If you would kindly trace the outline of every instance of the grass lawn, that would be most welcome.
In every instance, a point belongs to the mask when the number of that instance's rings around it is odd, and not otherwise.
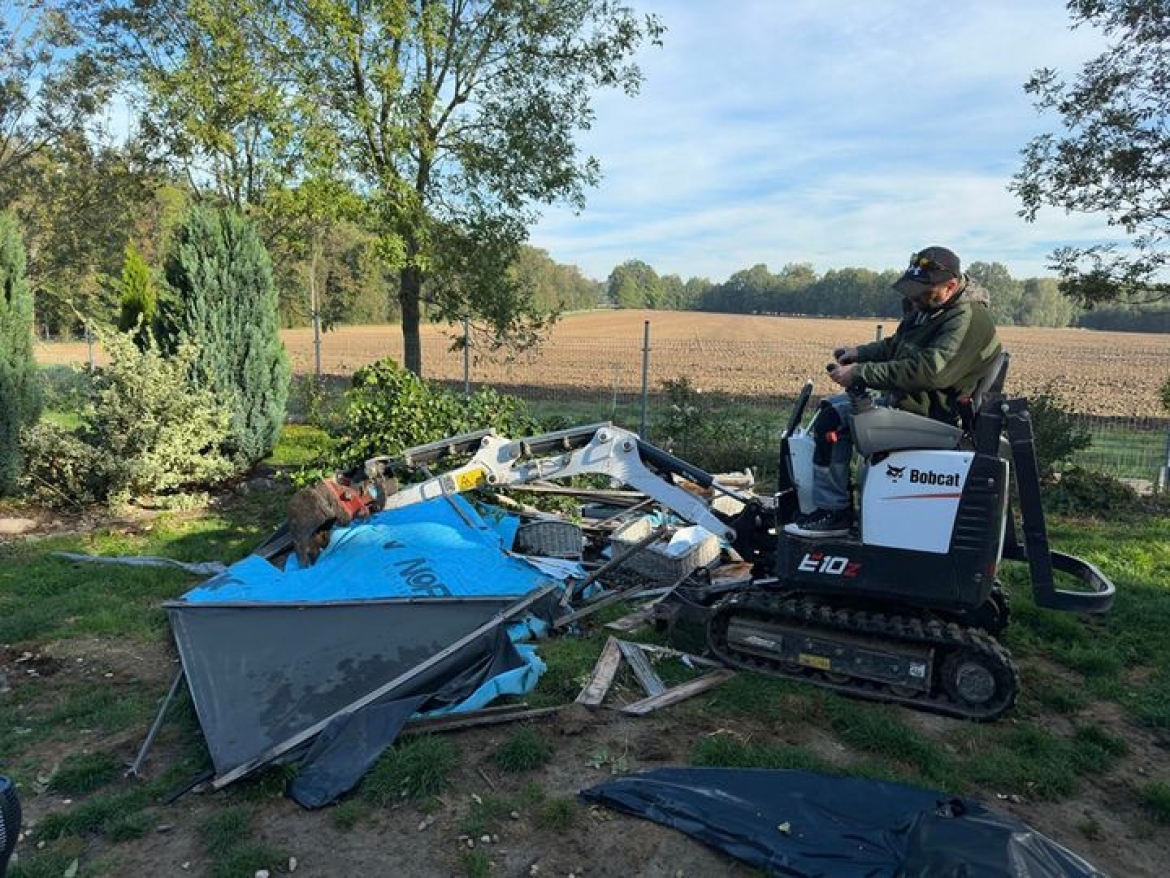
[[[287,495],[279,491],[232,497],[207,509],[103,521],[97,526],[0,546],[0,772],[15,777],[34,825],[9,876],[62,875],[79,862],[83,874],[122,875],[178,846],[196,874],[250,875],[307,855],[299,840],[315,832],[334,833],[335,856],[359,858],[358,848],[399,832],[424,845],[429,819],[448,826],[450,839],[475,839],[525,828],[534,851],[552,837],[590,851],[591,824],[571,796],[600,776],[653,765],[652,745],[662,747],[675,764],[793,768],[905,781],[1005,805],[1104,867],[1141,875],[1140,862],[1165,862],[1170,843],[1170,517],[1149,514],[1104,521],[1057,518],[1049,522],[1053,547],[1089,560],[1112,577],[1119,591],[1112,613],[1092,620],[1036,608],[1029,596],[1025,567],[1005,565],[1014,618],[1003,639],[1021,665],[1024,691],[1016,709],[995,725],[976,725],[850,700],[803,685],[746,674],[643,721],[601,712],[578,739],[553,734],[545,727],[510,728],[488,735],[405,738],[384,755],[357,791],[315,824],[279,796],[290,770],[277,768],[212,796],[188,796],[174,806],[160,803],[166,792],[209,766],[191,703],[181,697],[156,745],[158,767],[145,782],[123,778],[176,669],[162,601],[179,596],[197,580],[177,570],[80,564],[53,557],[57,551],[110,555],[160,555],[186,561],[239,560],[282,519]],[[539,645],[548,669],[529,701],[534,707],[572,702],[609,633],[597,627]],[[289,429],[273,463],[291,467],[310,461],[325,440],[317,430]],[[433,852],[456,873],[489,874],[495,853],[461,844]],[[701,651],[702,633],[682,627],[670,639],[682,649]],[[664,660],[658,671],[668,683],[686,680],[691,670]],[[614,691],[617,698],[636,689],[624,670]],[[662,643],[666,633],[644,628],[632,637]],[[481,792],[470,800],[462,793],[474,783]],[[1125,832],[1127,849],[1108,843]]]

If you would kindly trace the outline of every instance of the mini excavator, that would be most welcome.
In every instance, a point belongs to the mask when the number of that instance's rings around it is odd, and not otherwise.
[[[1110,609],[1116,588],[1095,565],[1049,549],[1028,402],[1001,394],[1008,358],[1001,354],[972,396],[960,401],[962,424],[952,425],[875,404],[864,388],[853,388],[853,441],[861,460],[858,522],[847,536],[809,538],[785,532],[784,525],[811,509],[813,442],[810,423],[800,426],[812,392],[812,381],[803,386],[781,439],[779,484],[775,495],[763,496],[722,485],[716,477],[612,424],[596,424],[515,440],[484,430],[409,449],[397,458],[373,458],[357,470],[304,491],[291,503],[288,534],[302,564],[310,563],[327,540],[329,528],[377,511],[476,489],[499,489],[596,473],[641,492],[678,516],[719,536],[751,566],[751,577],[720,586],[697,576],[676,586],[678,598],[690,608],[700,606],[711,651],[728,665],[783,678],[799,679],[849,695],[980,721],[995,720],[1014,704],[1020,685],[1018,669],[997,637],[1009,623],[1009,599],[998,577],[1001,560],[1026,562],[1034,600],[1042,608],[1099,614]],[[736,515],[720,513],[710,499],[722,493],[738,499]],[[451,456],[467,462],[434,476],[429,466]],[[421,470],[424,480],[400,487],[397,475]],[[1011,500],[1014,480],[1023,540],[1018,537]],[[1058,571],[1073,588],[1057,588]],[[679,485],[689,481],[707,496]]]

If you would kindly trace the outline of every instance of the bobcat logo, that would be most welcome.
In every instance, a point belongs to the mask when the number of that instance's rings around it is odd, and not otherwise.
[[[897,467],[887,464],[886,470],[886,474],[892,482],[898,482],[902,479],[907,466]]]

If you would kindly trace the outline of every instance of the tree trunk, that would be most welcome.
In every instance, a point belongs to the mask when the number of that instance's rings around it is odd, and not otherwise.
[[[407,266],[400,271],[400,291],[399,295],[401,310],[402,332],[404,347],[404,367],[417,375],[422,376],[422,365],[420,331],[420,304],[422,277],[421,272],[417,267]]]

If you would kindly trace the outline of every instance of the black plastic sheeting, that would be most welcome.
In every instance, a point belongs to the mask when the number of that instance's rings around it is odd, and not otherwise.
[[[782,876],[849,878],[893,876],[900,878],[1083,878],[1105,875],[1077,855],[1013,818],[993,812],[976,801],[901,784],[782,770],[701,768],[664,768],[611,780],[579,793],[583,799],[675,828],[706,844],[769,873]]]
[[[10,856],[14,848],[20,831],[21,821],[21,807],[15,791],[15,787],[7,777],[0,776],[0,878],[4,876]]]
[[[443,678],[434,673],[426,674],[394,691],[393,700],[383,699],[354,712],[339,715],[317,735],[301,759],[298,772],[288,789],[288,795],[303,807],[311,809],[327,805],[354,787],[386,748],[396,740],[407,720],[417,712],[430,712],[460,703],[486,681],[525,664],[502,625],[470,643],[456,658],[461,662],[458,666],[445,669]]]
[[[320,721],[342,712],[350,705],[460,640],[516,601],[513,596],[485,599],[374,600],[339,603],[242,604],[170,603],[166,606],[198,718],[218,778],[256,759]],[[438,691],[446,679],[466,666],[467,657],[456,652],[425,673],[434,688],[394,690],[390,698]]]

